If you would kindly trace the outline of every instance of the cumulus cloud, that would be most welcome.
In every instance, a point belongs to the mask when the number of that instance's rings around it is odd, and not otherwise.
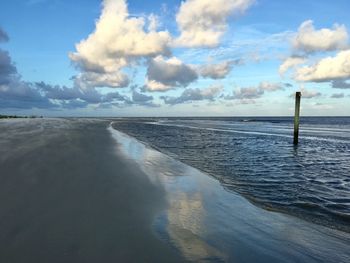
[[[242,100],[247,101],[254,102],[253,100],[261,98],[265,93],[266,92],[274,92],[280,90],[284,90],[284,88],[289,86],[287,82],[287,84],[280,83],[262,82],[256,87],[249,87],[239,88],[233,91],[233,94],[224,96],[224,99],[229,100]]]
[[[229,16],[244,13],[252,4],[255,0],[219,0],[215,1],[203,0],[188,0],[182,3],[176,18],[181,34],[175,42],[168,31],[158,31],[158,17],[152,14],[140,17],[130,16],[125,0],[103,0],[101,15],[96,22],[95,29],[89,36],[76,45],[76,51],[69,54],[70,59],[81,72],[75,78],[75,84],[84,89],[99,87],[127,87],[131,82],[126,72],[128,68],[138,66],[147,60],[147,67],[146,86],[149,91],[165,91],[177,87],[185,87],[197,79],[199,74],[207,78],[219,79],[224,78],[238,61],[229,61],[217,64],[203,66],[198,73],[194,67],[188,65],[175,58],[171,58],[171,47],[175,44],[186,46],[214,46],[219,43],[220,36],[226,31]]]
[[[43,82],[38,82],[34,85],[40,90],[44,93],[45,93],[47,98],[58,100],[69,100],[78,99],[80,96],[81,92],[79,89],[75,88],[69,88],[65,86],[51,85],[47,84]]]
[[[349,37],[345,25],[334,24],[332,29],[324,28],[317,30],[314,27],[312,20],[307,20],[301,24],[298,31],[293,40],[293,48],[307,53],[311,53],[319,51],[330,51],[346,49],[349,46],[348,41]]]
[[[348,78],[350,74],[349,57],[350,59],[349,36],[345,25],[334,24],[332,28],[324,28],[317,30],[314,26],[312,20],[308,20],[301,24],[298,31],[292,39],[292,45],[293,49],[296,54],[303,52],[303,56],[292,56],[286,59],[279,68],[279,74],[284,75],[289,69],[293,69],[292,77],[297,81],[310,82],[326,82],[334,80]],[[316,63],[312,64],[308,58],[312,53],[319,52],[326,52],[328,51],[338,51],[340,52],[333,57],[328,57],[321,59]]]
[[[146,89],[150,91],[165,91],[171,89],[175,87],[185,87],[187,86],[198,78],[198,74],[194,68],[190,66],[185,64],[180,60],[174,57],[169,59],[165,59],[161,56],[149,60],[148,64],[147,73],[147,80]]]
[[[140,104],[129,97],[116,92],[111,92],[103,94],[94,89],[81,89],[77,86],[69,87],[56,85],[52,85],[42,82],[34,83],[21,81],[20,78],[16,78],[6,85],[0,85],[0,108],[16,108],[29,109],[33,108],[48,109],[57,108],[55,109],[64,108],[72,109],[81,108],[91,105],[105,106],[109,107],[113,105],[122,106],[137,104]]]
[[[180,31],[180,37],[174,41],[176,45],[188,47],[214,47],[218,45],[221,37],[226,31],[228,26],[227,24],[230,16],[244,13],[254,2],[254,0],[188,0],[181,3],[179,11],[176,16],[176,20]]]
[[[301,92],[302,98],[309,99],[319,97],[322,95],[321,93],[315,90],[309,90],[304,88],[300,90],[302,91]],[[294,94],[293,95],[294,97]]]
[[[0,85],[4,85],[9,83],[13,77],[17,72],[17,70],[11,59],[11,58],[8,52],[1,49],[0,50]]]
[[[153,32],[157,31],[159,24],[159,20],[158,16],[154,15],[155,14],[150,14],[148,17],[148,31]]]
[[[0,108],[14,108],[25,109],[38,108],[43,109],[52,108],[56,107],[51,101],[42,94],[40,92],[32,83],[24,82],[17,76],[11,80],[11,82],[5,85],[0,85]]]
[[[299,81],[309,82],[326,82],[337,79],[342,79],[350,77],[350,49],[345,51],[340,51],[337,55],[333,57],[329,57],[322,59],[317,63],[313,65],[309,66],[304,66],[297,69],[295,73],[294,78]]]
[[[131,105],[156,106],[153,102],[153,96],[148,96],[138,92],[134,88],[130,98],[129,96],[123,95],[118,92],[111,92],[103,94],[99,92],[95,89],[80,89],[79,86],[68,87],[56,85],[50,85],[43,82],[39,82],[41,83],[36,83],[36,87],[49,99],[53,100],[58,104],[63,107],[69,108],[78,107],[84,107],[90,104],[97,104],[105,108],[114,105],[119,107],[122,106]]]
[[[350,83],[344,80],[333,80],[331,83],[332,88],[343,89],[350,89]]]
[[[1,42],[5,42],[9,41],[9,38],[6,32],[0,27],[0,44]]]
[[[331,97],[332,98],[338,99],[343,98],[345,97],[344,93],[334,93],[336,94],[332,94]]]
[[[148,102],[153,100],[153,96],[146,95],[138,92],[135,90],[133,90],[132,95],[133,101],[138,102]]]
[[[303,57],[297,56],[291,56],[293,57],[288,57],[288,58],[284,60],[284,62],[280,65],[279,69],[279,73],[282,77],[289,69],[295,69],[298,65],[306,63],[307,59]]]
[[[70,88],[68,87],[56,85],[50,85],[43,82],[39,82],[41,83],[36,83],[37,88],[41,90],[45,94],[47,98],[54,100],[65,101],[72,101],[77,100],[86,102],[87,104],[110,103],[110,102],[119,101],[127,102],[129,99],[125,96],[120,95],[118,92],[111,92],[106,94],[102,94],[94,89],[80,89],[77,85]]]
[[[207,78],[218,79],[222,79],[226,77],[230,72],[235,64],[236,65],[242,64],[242,60],[229,60],[231,61],[226,61],[216,64],[202,65],[204,66],[199,67],[199,72],[202,77]]]
[[[289,87],[289,85],[288,83],[282,84],[284,83],[276,83],[268,82],[264,81],[259,84],[258,88],[264,91],[273,92],[273,91],[284,90],[284,87]]]
[[[52,85],[42,82],[33,83],[23,81],[18,73],[16,68],[8,52],[4,51],[0,49],[0,108],[13,109],[11,108],[24,109],[30,109],[34,108],[45,109],[54,109],[65,108],[72,109],[85,107],[89,105],[96,105],[108,107],[112,105],[122,106],[129,105],[135,105],[154,106],[152,101],[154,97],[148,96],[144,96],[141,94],[137,94],[135,90],[131,98],[116,92],[111,92],[103,94],[92,88],[88,89],[81,88],[80,83],[75,80],[73,87],[69,87],[56,85]]]
[[[7,51],[0,49],[0,108],[17,108],[26,109],[35,107],[38,108],[50,108],[54,107],[50,100],[40,93],[32,83],[22,81],[20,76],[17,71],[17,69],[12,60],[9,53]],[[4,42],[9,40],[7,34],[0,28],[0,42]]]
[[[95,31],[82,41],[76,45],[76,52],[70,54],[70,58],[83,72],[78,78],[88,86],[93,86],[98,87],[102,86],[113,87],[123,87],[128,85],[129,81],[127,76],[122,70],[136,62],[140,59],[146,57],[154,57],[158,55],[169,55],[170,53],[168,46],[171,40],[170,34],[166,31],[156,31],[156,20],[154,16],[150,16],[148,31],[145,30],[147,20],[142,17],[130,17],[125,0],[104,0],[102,13],[99,19],[96,23]]]
[[[207,100],[211,101],[215,99],[223,89],[224,88],[220,85],[214,85],[204,89],[195,88],[197,89],[188,89],[184,90],[182,94],[178,97],[174,97],[164,96],[161,97],[164,101],[165,104],[173,105],[177,104],[181,104],[187,102],[198,101]]]
[[[17,72],[17,70],[8,52],[0,48],[0,85],[2,85],[9,84],[14,77],[15,79]],[[9,40],[7,33],[0,28],[0,42],[5,42]]]
[[[319,97],[322,95],[321,93],[315,90],[310,90],[303,87],[300,90],[302,98],[307,99],[309,99]],[[293,93],[289,96],[292,98],[296,97],[295,96],[295,93]]]
[[[73,78],[76,85],[83,89],[86,89],[100,87],[108,87],[113,88],[124,87],[128,86],[130,82],[128,77],[126,74],[118,72],[116,73],[104,73],[86,72],[76,76]]]
[[[16,68],[8,52],[0,49],[0,108],[13,109],[11,108],[30,109],[34,108],[45,109],[52,109],[67,108],[71,109],[83,107],[90,105],[101,107],[122,106],[131,105],[156,106],[153,102],[153,97],[142,94],[134,90],[131,96],[126,96],[116,92],[102,93],[95,89],[95,87],[104,86],[108,83],[118,82],[117,75],[109,74],[99,74],[95,72],[87,72],[74,78],[74,85],[70,87],[56,85],[52,85],[42,82],[33,83],[23,81]],[[1,29],[0,36],[4,42],[8,40],[8,36]]]
[[[231,96],[225,96],[225,99],[229,100],[233,99],[248,100],[257,99],[262,97],[265,91],[256,87],[247,87],[245,88],[240,88],[236,90],[233,91],[233,95]]]
[[[159,105],[154,103],[153,100],[154,100],[153,96],[148,95],[141,93],[134,89],[133,88],[132,95],[132,100],[133,104],[141,105],[146,106],[153,107],[157,107],[161,105]]]

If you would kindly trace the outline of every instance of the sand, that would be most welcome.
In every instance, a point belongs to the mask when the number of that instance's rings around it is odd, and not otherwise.
[[[0,122],[0,127],[2,138],[6,132],[9,138],[1,141],[0,186],[0,262],[113,262],[180,262],[183,258],[171,246],[161,241],[153,234],[152,221],[156,212],[166,205],[163,199],[164,193],[150,182],[136,166],[118,157],[114,151],[115,143],[106,128],[108,123],[102,122],[57,120],[15,123],[10,127]]]
[[[350,234],[315,225],[290,216],[258,208],[236,193],[226,191],[219,182],[205,174],[146,146],[138,141],[112,129],[109,120],[77,119],[42,119],[44,120],[0,121],[0,262],[173,262],[196,261],[233,262],[350,262]]]
[[[153,183],[164,190],[168,206],[157,216],[155,226],[162,237],[177,248],[185,258],[195,262],[199,261],[232,262],[350,262],[350,234],[311,223],[289,215],[265,210],[254,205],[238,194],[224,189],[222,185],[215,179],[195,169],[146,146],[135,139],[110,128],[110,132],[119,143],[118,149],[127,157],[136,162]]]

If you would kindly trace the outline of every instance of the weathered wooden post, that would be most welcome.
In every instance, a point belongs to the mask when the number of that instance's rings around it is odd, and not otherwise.
[[[299,130],[300,112],[300,106],[301,96],[301,92],[296,92],[295,101],[295,108],[294,125],[294,145],[296,145],[298,144]]]

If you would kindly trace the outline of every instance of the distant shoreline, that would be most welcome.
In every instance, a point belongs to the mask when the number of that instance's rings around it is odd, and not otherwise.
[[[291,115],[281,116],[209,116],[211,115],[205,116],[49,116],[38,116],[32,115],[34,116],[6,115],[1,115],[0,113],[0,119],[5,118],[60,118],[73,119],[77,118],[86,119],[92,118],[94,119],[98,118],[105,119],[137,119],[141,118],[148,119],[156,118],[163,119],[174,119],[178,118],[189,119],[193,118],[197,119],[220,118],[240,118],[244,119],[249,118],[289,118],[293,119],[295,117]],[[304,115],[306,116],[301,116],[301,118],[350,118],[350,115],[339,116],[308,116]]]
[[[0,119],[21,119],[26,118],[24,119],[31,118],[43,118],[43,116],[33,116],[35,115],[29,116],[25,116],[9,115],[0,115]]]

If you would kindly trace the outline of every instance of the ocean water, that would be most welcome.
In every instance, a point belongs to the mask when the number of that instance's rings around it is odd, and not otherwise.
[[[305,117],[301,119],[300,136],[300,142],[298,146],[293,146],[293,118],[267,117],[265,118],[144,118],[116,119],[113,124],[114,128],[132,136],[152,147],[164,153],[196,168],[218,179],[225,189],[239,193],[255,204],[268,209],[284,212],[312,222],[345,231],[350,233],[350,117]]]

